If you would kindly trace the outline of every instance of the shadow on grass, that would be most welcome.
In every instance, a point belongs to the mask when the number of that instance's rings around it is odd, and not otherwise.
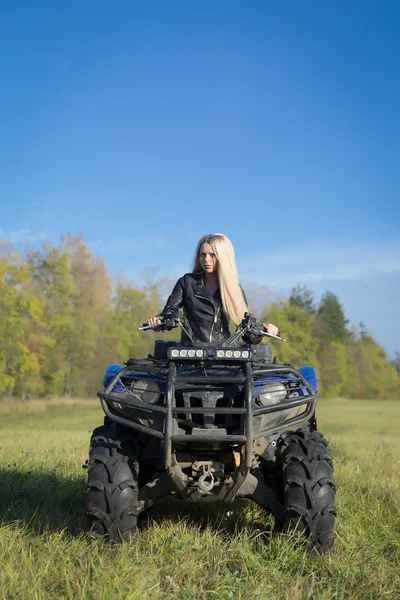
[[[174,497],[169,497],[162,500],[143,514],[143,527],[150,526],[153,521],[159,524],[184,520],[191,524],[204,529],[208,527],[216,531],[232,535],[245,528],[248,533],[264,533],[268,535],[273,529],[273,519],[271,515],[251,501],[243,499],[237,499],[231,504],[189,504]]]
[[[76,479],[49,472],[31,471],[21,471],[16,468],[8,470],[4,469],[0,470],[0,522],[4,523],[18,522],[39,533],[46,531],[52,532],[66,530],[72,535],[76,535],[82,531],[85,512],[85,486],[84,477]]]
[[[0,471],[0,521],[4,524],[18,522],[37,533],[66,531],[72,536],[82,533],[86,508],[85,483],[85,476],[76,479],[49,472],[32,471],[28,472],[11,468]],[[253,502],[240,499],[229,505],[218,504],[212,505],[190,505],[174,497],[169,497],[163,499],[141,515],[141,526],[142,530],[154,523],[185,521],[203,529],[207,527],[231,535],[244,528],[248,531],[261,532],[267,534],[272,530],[272,519],[267,512],[258,508]]]

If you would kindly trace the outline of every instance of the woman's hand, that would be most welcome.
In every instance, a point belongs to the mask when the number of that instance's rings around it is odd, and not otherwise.
[[[163,318],[159,316],[154,317],[150,318],[149,318],[147,322],[149,326],[155,326],[159,325],[161,326],[163,321]],[[160,331],[161,329],[161,327],[155,327],[154,327],[153,331]]]
[[[278,335],[279,330],[278,327],[273,324],[267,324],[263,323],[264,329],[269,333],[273,335]]]
[[[279,331],[278,327],[273,324],[268,323],[268,324],[263,323],[263,328],[264,326],[265,331],[273,335],[278,335]],[[253,337],[252,338],[252,344],[256,344],[260,343],[263,339],[263,336],[255,336]]]

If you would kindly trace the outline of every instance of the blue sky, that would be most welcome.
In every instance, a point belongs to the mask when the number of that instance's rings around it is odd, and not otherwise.
[[[132,283],[141,283],[143,271],[151,267],[172,280],[189,269],[195,244],[202,234],[218,231],[230,236],[235,246],[241,280],[257,305],[284,296],[297,284],[309,285],[318,299],[327,289],[337,294],[351,323],[363,322],[390,355],[400,349],[398,308],[400,293],[400,152],[400,6],[397,0],[340,2],[205,1],[132,2],[10,1],[0,5],[0,236],[19,244],[45,239],[57,242],[63,233],[82,233],[93,251],[105,258],[112,273],[122,270]]]

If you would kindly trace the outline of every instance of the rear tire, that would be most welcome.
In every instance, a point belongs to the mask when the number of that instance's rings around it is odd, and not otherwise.
[[[283,498],[285,509],[284,523],[279,528],[285,532],[296,532],[305,536],[308,540],[310,545],[315,548],[321,553],[325,553],[332,549],[335,536],[334,532],[336,515],[335,500],[336,489],[333,477],[333,464],[327,441],[319,431],[308,432],[299,430],[295,432],[286,432],[279,438],[276,455],[277,463],[282,469]]]
[[[131,432],[126,429],[115,424],[101,426],[95,429],[91,438],[88,469],[87,500],[87,508],[85,530],[89,536],[97,538],[107,536],[111,541],[119,542],[126,540],[137,533],[138,513],[137,509],[139,464],[137,446]]]

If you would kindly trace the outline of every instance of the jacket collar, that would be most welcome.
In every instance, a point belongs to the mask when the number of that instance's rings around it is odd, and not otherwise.
[[[205,282],[204,271],[193,274],[195,275],[195,285],[194,287],[195,295],[200,295],[204,297],[209,298],[211,301],[211,296]]]
[[[196,276],[195,287],[195,294],[206,298],[212,301],[219,300],[220,294],[218,289],[214,296],[212,296],[206,284],[205,279],[205,275],[203,271],[193,274]]]

